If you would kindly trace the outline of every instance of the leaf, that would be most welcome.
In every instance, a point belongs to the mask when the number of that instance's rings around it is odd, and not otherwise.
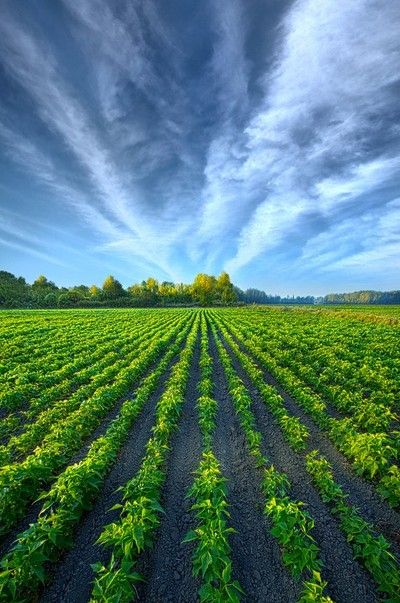
[[[186,535],[182,541],[182,543],[186,543],[191,542],[198,539],[198,535],[197,534],[194,530],[190,530]]]

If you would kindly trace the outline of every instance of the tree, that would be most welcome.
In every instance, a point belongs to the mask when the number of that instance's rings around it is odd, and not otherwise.
[[[158,292],[159,288],[159,284],[157,280],[152,277],[149,277],[146,282],[146,286],[151,292],[155,294]]]
[[[46,299],[49,293],[55,293],[58,298],[59,290],[57,286],[56,286],[54,282],[48,280],[44,275],[40,275],[34,282],[32,285],[33,300],[36,306],[46,306],[47,304]]]
[[[44,299],[44,302],[47,307],[54,307],[57,305],[58,299],[57,294],[54,292],[50,292],[49,294],[48,292]]]
[[[115,299],[119,297],[122,297],[125,293],[121,283],[117,280],[110,274],[105,280],[102,287],[103,293],[106,299]]]
[[[235,293],[233,285],[230,280],[229,274],[225,272],[222,272],[216,281],[216,290],[218,298],[224,303],[231,303],[237,299],[236,293]]]
[[[202,273],[196,275],[193,283],[192,288],[193,295],[195,300],[199,302],[203,306],[211,304],[214,298],[215,291],[216,285],[216,278],[212,276]]]
[[[89,289],[89,294],[92,298],[99,299],[101,298],[102,294],[102,289],[95,285],[92,285]]]
[[[0,271],[0,306],[7,307],[30,307],[32,300],[32,293],[31,288],[22,277],[17,278],[13,274],[6,271]]]
[[[40,275],[34,282],[32,285],[32,289],[39,291],[48,290],[46,291],[50,292],[50,290],[57,290],[58,288],[55,284],[54,282],[48,280],[44,275]]]

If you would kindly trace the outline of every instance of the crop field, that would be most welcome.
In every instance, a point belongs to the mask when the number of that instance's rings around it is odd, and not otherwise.
[[[400,430],[400,308],[312,307],[197,308],[3,311],[0,315],[0,601],[53,602],[271,602],[372,603],[378,601],[400,602]]]

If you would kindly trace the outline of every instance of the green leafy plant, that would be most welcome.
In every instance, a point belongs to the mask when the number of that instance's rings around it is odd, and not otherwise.
[[[384,537],[376,533],[372,525],[363,519],[357,510],[347,502],[347,498],[342,489],[334,480],[332,469],[327,460],[315,451],[307,455],[307,467],[323,499],[331,505],[333,511],[339,518],[341,527],[353,549],[355,558],[360,558],[372,576],[381,592],[388,594],[395,601],[400,591],[400,573],[398,564],[394,556],[390,551],[390,545]]]

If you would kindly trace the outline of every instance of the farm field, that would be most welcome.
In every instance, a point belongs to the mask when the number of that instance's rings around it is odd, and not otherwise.
[[[202,309],[198,308],[2,311],[0,317],[0,601],[89,602],[310,602],[372,603],[376,601],[400,601],[400,425],[400,307],[257,307]]]

